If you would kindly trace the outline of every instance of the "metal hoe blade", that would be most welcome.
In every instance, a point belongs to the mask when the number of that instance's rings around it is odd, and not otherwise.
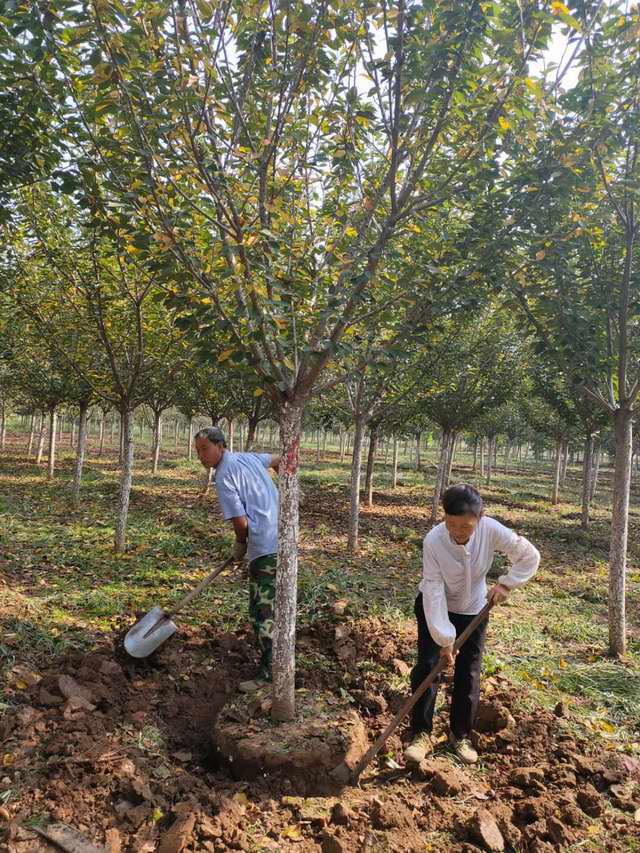
[[[166,615],[162,608],[155,606],[127,632],[124,641],[124,646],[127,653],[131,656],[137,658],[146,658],[158,648],[171,636],[177,631],[177,627],[170,617]]]

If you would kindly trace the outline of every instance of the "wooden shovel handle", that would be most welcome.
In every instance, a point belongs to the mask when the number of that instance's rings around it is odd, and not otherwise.
[[[167,616],[173,616],[186,607],[208,586],[212,583],[215,578],[230,565],[235,561],[233,556],[229,558],[220,566],[202,580],[199,584],[180,600],[169,610],[164,611]]]
[[[355,767],[351,775],[352,784],[356,783],[362,772],[379,752],[387,740],[403,719],[411,710],[441,672],[446,664],[442,657],[425,679],[418,687],[415,692],[406,699],[393,719]],[[469,637],[488,616],[494,602],[489,602],[469,624],[456,640],[454,646],[454,651],[458,651]]]

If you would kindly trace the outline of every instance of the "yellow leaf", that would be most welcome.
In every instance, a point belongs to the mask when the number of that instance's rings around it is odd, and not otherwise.
[[[258,397],[264,394],[264,389],[260,388],[256,388],[253,395],[254,397]]]
[[[559,663],[559,667],[562,669],[566,669],[568,665],[565,659],[560,659]]]
[[[227,349],[222,352],[218,358],[218,362],[220,363],[225,361],[229,359],[229,357],[233,354],[234,350],[235,349]]]
[[[8,767],[12,765],[14,762],[14,758],[12,754],[10,753],[5,753],[2,760],[2,764],[4,767]]]
[[[28,684],[21,680],[19,680],[15,682],[15,687],[20,690],[24,690],[28,688]]]
[[[502,130],[505,131],[511,128],[511,125],[509,121],[502,116],[500,116],[498,120],[499,125]]]
[[[345,229],[345,235],[352,238],[357,236],[357,230],[351,226],[350,226]]]
[[[551,5],[552,14],[557,15],[562,13],[566,14],[570,14],[569,8],[563,3],[558,0],[554,0]]]
[[[302,834],[300,830],[297,826],[291,825],[285,828],[281,834],[281,837],[286,838],[293,841],[301,841],[303,838]]]

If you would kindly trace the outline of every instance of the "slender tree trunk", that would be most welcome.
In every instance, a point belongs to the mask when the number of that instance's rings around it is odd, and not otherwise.
[[[421,433],[416,431],[415,438],[415,470],[420,472],[421,468]]]
[[[339,435],[339,460],[341,464],[344,462],[345,452],[345,432],[342,430],[340,430]]]
[[[75,417],[71,415],[70,419],[69,440],[69,447],[74,447],[75,443],[75,430],[76,424]]]
[[[625,409],[618,409],[614,416],[615,442],[615,463],[613,483],[613,497],[610,550],[609,597],[609,652],[615,656],[622,655],[626,650],[626,607],[625,598],[629,503],[633,447],[632,436],[632,419],[633,413]]]
[[[114,545],[116,553],[124,553],[126,546],[126,535],[130,496],[133,476],[134,441],[133,426],[134,411],[126,407],[121,413],[121,430],[123,449],[122,467],[120,481],[120,490],[118,502],[115,537]]]
[[[582,529],[587,529],[589,525],[590,519],[591,484],[592,477],[593,453],[593,437],[590,432],[586,437],[584,442],[583,465],[582,490],[581,525]]]
[[[257,424],[252,418],[248,418],[248,425],[245,448],[245,452],[250,452],[253,448],[256,436]]]
[[[162,429],[163,425],[162,418],[162,412],[154,412],[153,431],[152,458],[152,472],[154,475],[158,473],[160,453],[162,440]]]
[[[457,439],[457,434],[453,431],[451,431],[449,439],[449,445],[447,453],[447,460],[443,485],[443,491],[450,483],[453,464],[455,455]]]
[[[560,488],[565,490],[566,484],[569,455],[569,443],[568,439],[563,440],[562,454],[562,458],[560,480]]]
[[[228,444],[230,452],[234,452],[234,420],[230,418],[228,420]]]
[[[299,454],[303,408],[301,404],[285,402],[280,411],[280,449],[282,460],[279,471],[278,567],[277,571],[273,655],[273,694],[272,715],[275,721],[288,721],[295,718],[295,657],[299,514]]]
[[[318,428],[316,431],[316,464],[319,464],[321,460],[321,432]]]
[[[7,425],[6,402],[3,398],[0,407],[0,451],[4,451],[6,442]]]
[[[179,439],[179,420],[177,414],[174,421],[174,449],[178,449]]]
[[[368,506],[373,506],[373,482],[375,461],[378,442],[378,427],[370,429],[370,438],[366,472],[365,491]]]
[[[358,545],[359,512],[360,498],[361,462],[365,425],[364,419],[360,418],[356,418],[352,457],[350,496],[350,509],[348,543],[348,549],[352,554],[357,549]]]
[[[120,411],[120,438],[119,461],[119,466],[122,467],[124,463],[125,449],[125,415]],[[130,439],[133,443],[133,414],[131,411],[129,414],[131,434]]]
[[[562,462],[563,440],[558,440],[556,447],[556,452],[554,470],[554,475],[551,499],[551,502],[555,507],[559,502],[560,476],[561,472]]]
[[[595,449],[593,466],[592,471],[591,483],[590,502],[592,503],[595,499],[597,488],[599,473],[602,450],[599,440]]]
[[[487,471],[486,484],[491,485],[494,455],[493,448],[496,437],[488,437],[487,442]]]
[[[397,435],[393,434],[393,446],[392,469],[392,488],[394,491],[397,487],[398,475],[398,442]]]
[[[442,431],[439,460],[436,474],[436,478],[432,500],[432,504],[431,521],[436,521],[438,513],[438,509],[442,492],[448,461],[450,437],[450,433],[447,429]]]
[[[84,401],[80,403],[80,409],[78,433],[72,490],[72,504],[75,509],[78,509],[80,505],[80,489],[86,448],[89,404]]]
[[[53,479],[55,472],[56,444],[57,430],[57,416],[55,408],[51,408],[49,414],[49,438],[48,461],[48,479]]]
[[[188,460],[191,461],[193,457],[193,416],[190,416],[188,420]]]
[[[27,451],[27,458],[31,457],[32,450],[34,441],[35,433],[36,414],[32,413],[30,421],[30,430]]]
[[[480,458],[480,478],[484,480],[485,474],[485,441],[484,436],[481,436],[479,440]]]
[[[45,415],[43,410],[40,416],[39,436],[37,452],[36,457],[36,463],[38,466],[42,463],[42,459],[44,450],[45,432],[45,428],[46,420]]]
[[[478,439],[477,435],[474,439],[473,460],[472,473],[474,476],[477,472],[478,448]]]
[[[507,475],[508,473],[508,467],[509,459],[511,451],[511,444],[508,440],[505,445],[504,464],[504,474]]]
[[[99,445],[98,458],[102,457],[104,449],[106,428],[106,413],[102,412],[99,430]]]

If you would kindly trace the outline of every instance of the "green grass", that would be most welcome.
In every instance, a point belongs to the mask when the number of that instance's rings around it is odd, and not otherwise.
[[[81,510],[72,512],[68,500],[72,461],[64,449],[56,481],[48,484],[43,472],[17,454],[4,460],[0,478],[0,542],[3,554],[2,573],[6,586],[0,588],[0,668],[63,654],[70,648],[90,646],[100,634],[115,632],[135,613],[176,599],[225,557],[232,538],[229,528],[218,518],[214,499],[204,506],[195,501],[203,477],[197,463],[174,457],[165,462],[158,477],[150,476],[147,458],[138,461],[130,516],[128,553],[119,556],[112,554],[113,508],[117,485],[113,455],[97,460],[89,454]],[[590,531],[580,531],[575,515],[579,510],[579,469],[572,470],[559,507],[549,506],[550,466],[530,462],[516,474],[504,475],[500,465],[490,488],[481,484],[489,512],[528,535],[542,551],[543,561],[538,577],[493,615],[484,665],[485,674],[502,673],[521,686],[526,701],[548,707],[563,698],[596,735],[610,737],[629,748],[640,739],[640,551],[638,494],[634,491],[630,537],[628,601],[631,635],[628,655],[622,664],[606,658],[607,562],[610,474],[605,469]],[[308,498],[302,515],[299,584],[299,625],[335,618],[330,607],[338,599],[348,600],[348,618],[380,616],[391,631],[403,631],[413,620],[413,602],[421,570],[420,540],[427,531],[435,455],[426,453],[427,471],[417,473],[406,463],[401,469],[401,486],[392,494],[390,470],[377,465],[373,508],[362,507],[362,546],[357,556],[346,553],[349,468],[334,458],[316,465],[310,450],[303,454],[302,484]],[[180,619],[196,626],[208,621],[222,630],[237,630],[247,625],[247,588],[241,571],[226,572]],[[300,667],[335,667],[335,659],[301,652]],[[471,456],[459,456],[454,478],[478,483],[470,468]],[[614,733],[601,729],[606,720],[614,725]]]

